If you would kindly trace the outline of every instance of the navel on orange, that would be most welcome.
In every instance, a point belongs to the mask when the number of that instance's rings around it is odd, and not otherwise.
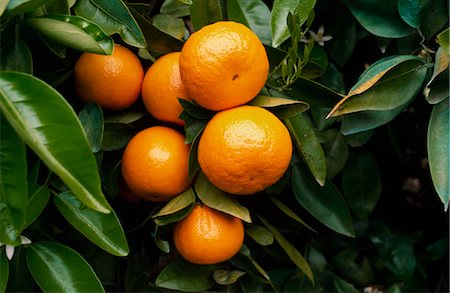
[[[292,143],[290,135],[286,127],[274,114],[260,107],[244,105],[239,107],[219,112],[209,121],[200,139],[198,147],[198,162],[203,172],[213,184],[224,191],[234,194],[253,194],[263,190],[277,182],[288,168],[292,154]]]
[[[182,49],[180,59],[180,71],[182,80],[189,96],[200,105],[208,109],[216,111],[232,108],[246,103],[255,97],[264,86],[268,76],[269,62],[265,49],[258,37],[245,25],[231,21],[221,21],[203,27],[188,38]]]

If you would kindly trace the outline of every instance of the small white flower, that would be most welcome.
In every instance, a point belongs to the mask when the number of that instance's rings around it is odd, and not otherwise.
[[[318,30],[317,33],[311,30],[309,30],[310,35],[312,36],[316,43],[317,42],[320,46],[324,46],[324,42],[331,40],[333,38],[332,36],[324,35],[324,29],[323,25],[321,25]]]
[[[5,250],[8,260],[10,260],[13,258],[15,250],[15,246],[9,245],[5,245],[4,243],[0,243],[0,247],[3,246],[5,246]],[[28,238],[22,235],[20,235],[21,242],[20,245],[24,245],[31,244],[31,240]]]

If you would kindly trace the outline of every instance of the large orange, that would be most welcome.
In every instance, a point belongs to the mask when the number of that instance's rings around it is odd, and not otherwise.
[[[75,84],[76,92],[84,101],[97,103],[105,109],[114,110],[121,110],[130,106],[136,101],[139,96],[144,73],[141,63],[137,56],[131,51],[125,47],[116,44],[111,55],[105,55],[89,53],[83,53],[76,62],[74,70]]]
[[[179,116],[183,109],[177,98],[188,99],[187,94],[180,76],[179,63],[180,52],[174,52],[161,56],[146,72],[142,86],[141,93],[144,104],[150,114],[154,117],[160,120],[173,123],[180,125],[184,125],[184,121],[179,118]]]
[[[244,228],[241,220],[233,216],[221,212],[201,204],[197,204],[190,214],[176,224],[174,231],[173,237],[175,245],[179,253],[187,260],[195,264],[216,264],[227,260],[234,256],[241,248],[244,238]]]
[[[180,70],[182,79],[189,96],[200,105],[211,110],[217,111],[232,108],[246,103],[255,97],[264,86],[268,76],[269,62],[265,49],[258,37],[248,28],[242,24],[230,21],[221,21],[205,26],[190,36],[182,48],[180,60]]]
[[[286,127],[274,114],[260,107],[244,105],[239,107],[219,112],[209,121],[200,139],[198,147],[198,161],[203,172],[214,185],[227,192],[234,194],[253,194],[261,191],[277,182],[289,166],[292,154],[292,143],[290,135]]]
[[[185,137],[180,133],[172,128],[161,126],[154,126],[141,131],[135,135],[126,146],[122,158],[122,174],[125,181],[130,190],[140,197],[147,200],[157,202],[168,201],[173,197],[183,192],[189,186],[188,171],[189,145],[185,145]]]

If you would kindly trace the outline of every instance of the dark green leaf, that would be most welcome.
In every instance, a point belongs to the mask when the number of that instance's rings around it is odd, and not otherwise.
[[[294,117],[284,120],[293,138],[298,151],[302,156],[308,168],[318,183],[323,186],[325,182],[327,172],[326,167],[326,160],[324,152],[321,146],[313,125],[308,117],[304,114],[301,114]]]
[[[214,116],[215,112],[212,111],[202,107],[194,102],[189,101],[182,99],[178,99],[179,102],[182,106],[184,111],[185,111],[191,116],[194,118],[201,120],[208,120],[212,118]]]
[[[231,215],[235,217],[239,218],[248,223],[252,222],[250,214],[247,208],[241,205],[236,198],[222,191],[213,185],[207,178],[203,173],[200,173],[197,178],[194,184],[194,189],[199,199],[207,206],[220,211]]]
[[[29,182],[28,187],[29,185],[29,193],[26,216],[26,219],[24,227],[27,227],[34,222],[45,208],[50,198],[50,191],[47,187],[38,185],[34,183]]]
[[[332,263],[346,278],[348,280],[354,283],[361,284],[369,284],[374,282],[373,270],[369,261],[367,257],[362,254],[356,247],[349,246],[335,253],[332,257]]]
[[[131,112],[126,112],[106,117],[104,117],[104,121],[107,122],[113,122],[117,123],[130,124],[146,116],[146,113],[141,111]]]
[[[246,234],[259,244],[263,246],[267,246],[273,244],[274,238],[272,233],[262,226],[258,225],[254,225],[249,228],[245,230]]]
[[[307,228],[314,232],[317,232],[307,224],[293,211],[283,203],[279,200],[272,196],[270,198],[273,203],[282,211],[288,216],[292,219],[296,221]]]
[[[46,0],[44,5],[42,7],[45,11],[46,14],[70,14],[69,6],[68,1],[52,0]]]
[[[189,114],[185,111],[183,111],[180,116],[180,120],[181,119],[186,122],[185,123],[184,127],[185,137],[185,143],[188,144],[193,143],[201,134],[203,130],[207,123],[207,120],[202,120],[195,118]]]
[[[308,0],[304,1],[296,0],[275,0],[273,3],[271,22],[272,46],[276,48],[281,45],[284,41],[288,39],[290,35],[289,29],[287,23],[287,18],[289,13],[291,13],[298,16],[299,21],[298,26],[300,26],[307,20],[310,13],[313,10],[316,0]]]
[[[307,79],[302,78],[298,78],[292,86],[292,90],[287,92],[290,96],[298,100],[303,101],[307,103],[312,107],[326,107],[330,108],[335,105],[338,101],[345,96],[330,88],[315,81]]]
[[[369,152],[365,151],[366,152],[356,152],[352,154],[343,173],[342,180],[343,194],[350,208],[356,216],[362,219],[368,219],[370,214],[378,201],[381,193],[381,176],[375,159]]]
[[[414,29],[403,22],[398,13],[397,6],[397,1],[392,1],[386,2],[381,5],[376,1],[352,0],[344,0],[344,2],[348,7],[352,13],[362,26],[371,33],[377,36],[388,38],[400,38],[408,35],[414,33]]]
[[[345,84],[344,82],[343,75],[339,70],[333,63],[329,63],[329,64],[325,73],[324,74],[318,81],[323,84],[340,93],[344,93],[345,91]]]
[[[82,16],[92,21],[100,26],[107,35],[111,35],[117,32],[125,42],[130,45],[135,47],[142,48],[146,48],[146,41],[142,32],[138,24],[133,17],[128,8],[122,0],[78,0],[73,8],[78,16]]]
[[[446,252],[447,253],[449,245],[449,241],[448,237],[445,237],[425,247],[424,253],[423,257],[427,260],[432,261],[437,261],[445,257]]]
[[[316,79],[324,74],[328,66],[328,57],[324,49],[320,46],[314,45],[309,53],[305,67],[302,69],[301,74],[302,77],[310,79]]]
[[[340,193],[330,180],[326,180],[323,188],[319,185],[303,170],[299,166],[295,166],[293,170],[292,182],[292,186],[294,194],[299,203],[307,210],[318,220],[331,229],[339,233],[353,238],[355,234],[350,213],[346,204]]]
[[[450,158],[449,154],[450,144],[450,100],[448,97],[447,99],[434,106],[432,112],[429,123],[428,128],[427,145],[428,157],[432,181],[435,189],[443,204],[445,209],[447,209],[450,199]]]
[[[242,276],[238,281],[239,284],[244,293],[262,293],[266,292],[265,288],[268,282],[261,277],[257,275],[245,274],[247,275]]]
[[[172,214],[186,208],[195,203],[195,194],[192,188],[189,188],[184,192],[171,200],[160,210],[155,214],[151,217],[155,218]]]
[[[16,39],[11,42],[4,47],[1,52],[0,57],[0,70],[7,70],[18,71],[32,74],[33,70],[33,62],[31,52],[26,43],[17,37]]]
[[[429,0],[398,0],[398,10],[401,17],[407,24],[416,29],[420,27],[424,10],[429,5]]]
[[[274,97],[259,95],[250,101],[248,104],[265,108],[274,112],[274,113],[279,119],[284,120],[295,116],[309,109],[309,105],[304,102],[290,99]]]
[[[261,42],[267,45],[271,45],[271,38],[270,25],[271,13],[268,7],[263,1],[259,0],[228,0],[227,3],[227,12],[229,19],[238,22],[245,24],[247,26],[260,38]]]
[[[165,253],[170,253],[170,243],[167,241],[162,240],[160,236],[159,229],[160,226],[159,225],[155,225],[155,229],[154,236],[155,243],[158,247],[162,251]]]
[[[448,7],[448,0],[432,0],[429,6],[425,9],[420,29],[427,40],[431,40],[439,31],[445,28],[449,20]]]
[[[157,286],[168,289],[190,292],[204,291],[214,286],[214,281],[212,277],[213,272],[219,267],[212,265],[194,265],[180,258],[178,258],[167,265],[158,276],[155,282]]]
[[[6,256],[5,250],[3,246],[1,249],[0,247],[0,292],[6,292],[7,285],[9,277],[9,262]]]
[[[2,113],[0,111],[0,223],[0,243],[11,245],[18,245],[18,238],[24,228],[26,213],[28,196],[27,175],[27,169],[26,150],[25,145]]]
[[[89,103],[82,109],[78,115],[81,122],[86,133],[88,141],[91,147],[92,152],[97,153],[100,149],[102,144],[103,138],[103,131],[104,125],[103,112],[101,107],[97,104]]]
[[[190,10],[191,19],[194,29],[197,30],[206,25],[225,19],[224,10],[225,8],[221,0],[192,0],[192,4]]]
[[[171,15],[175,17],[182,17],[190,15],[190,5],[182,2],[183,1],[177,0],[165,0],[160,9],[161,14],[162,13]]]
[[[330,25],[326,27],[327,31],[327,35],[332,35],[333,39],[328,42],[326,48],[330,55],[341,68],[352,55],[356,42],[356,23],[354,18],[348,10],[340,5],[337,11],[331,16]]]
[[[162,226],[170,224],[177,222],[181,220],[189,214],[192,210],[195,204],[191,204],[185,208],[171,214],[157,217],[154,220],[157,225]]]
[[[183,43],[179,40],[159,30],[152,25],[150,21],[146,19],[143,15],[139,14],[135,9],[130,8],[130,11],[137,22],[139,26],[142,30],[144,36],[147,41],[147,49],[155,56],[160,56],[167,53],[175,51],[180,51]]]
[[[12,16],[21,14],[33,11],[35,9],[45,3],[46,0],[8,0],[7,4],[5,12],[4,11],[5,16]]]
[[[233,284],[241,277],[247,273],[242,271],[236,270],[232,270],[230,271],[222,269],[218,270],[214,271],[213,276],[214,280],[220,285],[229,285]]]
[[[425,97],[430,104],[436,104],[442,101],[449,96],[448,84],[449,80],[449,53],[445,51],[444,47],[440,47],[437,51],[435,57],[435,63],[434,67],[433,74],[426,87],[424,91]]]
[[[183,20],[167,14],[156,14],[152,19],[152,24],[158,29],[177,39],[182,40],[185,34],[186,30],[186,28]]]
[[[353,134],[348,135],[344,137],[345,141],[349,146],[354,147],[360,147],[364,145],[372,136],[374,132],[373,128],[372,130],[370,130]]]
[[[199,142],[201,135],[201,130],[194,139],[192,143],[191,144],[189,154],[189,161],[188,170],[189,178],[190,180],[194,178],[194,177],[200,169],[200,168],[197,157],[197,151]]]
[[[93,209],[106,213],[110,212],[110,207],[101,190],[100,180],[95,159],[91,151],[83,129],[72,108],[58,92],[40,80],[27,74],[12,72],[2,72],[0,76],[0,109],[19,135],[50,169],[59,176],[62,180],[75,194],[80,200]]]
[[[265,219],[259,216],[258,217],[267,229],[272,233],[274,237],[280,245],[290,258],[293,263],[308,277],[312,284],[314,284],[314,279],[313,274],[309,265],[299,251],[294,247],[276,228]]]
[[[28,246],[27,257],[27,261],[28,267],[37,283],[44,292],[104,292],[103,286],[91,267],[77,252],[66,246],[55,242],[36,242]]]
[[[352,284],[339,277],[335,276],[334,280],[333,281],[333,285],[336,291],[336,292],[343,293],[359,293],[360,291],[355,288]]]
[[[348,155],[348,147],[341,133],[335,128],[331,128],[322,132],[320,135],[324,139],[323,143],[323,147],[326,155],[327,173],[327,178],[331,179],[341,172],[345,165],[347,161]]]
[[[6,292],[37,292],[38,288],[27,266],[26,258],[26,254],[29,248],[25,246],[16,246],[14,252],[14,257],[9,262],[9,268],[10,272]]]
[[[60,15],[55,14],[38,17],[28,18],[25,23],[38,31],[38,32],[54,41],[77,50],[94,53],[103,54],[111,54],[113,49],[113,42],[111,38],[104,34],[102,30],[94,23],[78,16]]]
[[[108,214],[100,213],[89,208],[84,205],[70,192],[63,192],[54,197],[54,202],[56,206],[69,223],[99,247],[112,254],[118,256],[126,256],[129,252],[129,250],[126,238],[120,222],[114,211]]]
[[[128,124],[120,123],[108,122],[104,124],[103,139],[101,149],[105,151],[119,150],[125,147],[132,137],[135,135],[136,131],[132,125]]]

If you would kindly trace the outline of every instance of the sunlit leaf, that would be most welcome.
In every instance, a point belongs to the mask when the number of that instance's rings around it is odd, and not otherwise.
[[[445,51],[444,47],[440,47],[437,51],[435,55],[435,63],[433,73],[424,91],[425,97],[430,104],[436,104],[442,101],[449,96],[449,90],[448,86],[449,76],[449,61],[450,63],[449,53]]]
[[[450,28],[448,28],[446,29],[437,35],[437,41],[439,44],[447,54],[448,55],[450,55],[449,38],[450,38],[449,33],[450,35]]]
[[[70,192],[63,192],[54,197],[54,202],[56,206],[69,223],[99,247],[112,254],[118,256],[125,256],[128,254],[129,250],[126,238],[120,222],[114,211],[108,214],[100,213],[89,208],[84,205]]]
[[[91,267],[86,260],[81,257],[77,252],[70,248],[61,244],[54,242],[36,242],[29,245],[27,252],[27,261],[28,267],[39,286],[45,292],[105,292],[103,286]]]
[[[162,226],[178,222],[184,218],[188,215],[189,215],[193,208],[194,208],[195,204],[192,204],[178,211],[171,214],[166,215],[157,217],[154,220],[157,225]]]
[[[222,269],[218,270],[214,271],[213,276],[214,280],[220,285],[229,285],[233,284],[241,277],[247,273],[242,271],[236,270],[232,270],[230,271]]]
[[[58,175],[67,186],[73,190],[77,197],[90,207],[101,212],[108,213],[110,209],[109,205],[101,191],[100,180],[95,159],[91,151],[81,124],[70,106],[58,92],[40,80],[27,74],[12,72],[1,72],[0,77],[0,109],[17,133],[51,170]]]
[[[55,41],[69,47],[82,51],[101,54],[111,54],[113,49],[113,40],[105,34],[95,23],[77,16],[61,15],[55,15],[57,14],[38,17],[28,18],[25,23],[37,30],[40,33],[54,41]]]
[[[309,109],[309,105],[304,102],[296,100],[283,98],[273,97],[263,95],[259,95],[251,100],[248,104],[261,107],[266,108],[271,111],[279,118],[283,120],[293,117]]]
[[[157,217],[166,216],[175,213],[195,203],[195,194],[192,188],[189,188],[184,192],[171,200],[160,210],[155,214],[151,217],[155,218]]]
[[[253,239],[254,241],[263,246],[267,246],[272,244],[274,240],[273,234],[266,229],[265,227],[258,225],[254,225],[249,228],[245,230],[245,233]]]

